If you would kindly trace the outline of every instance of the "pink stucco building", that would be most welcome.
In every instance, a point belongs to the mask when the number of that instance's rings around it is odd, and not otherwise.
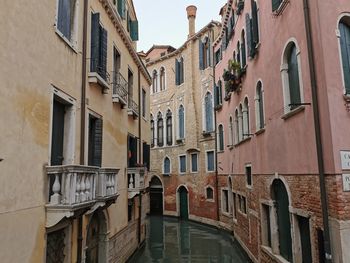
[[[255,262],[321,262],[329,262],[350,262],[350,181],[348,157],[350,152],[350,114],[349,110],[350,88],[350,2],[339,0],[328,1],[306,0],[229,0],[221,10],[223,28],[214,45],[215,66],[215,102],[217,130],[217,170],[219,179],[218,194],[221,206],[220,213],[221,225],[234,232],[237,239]]]

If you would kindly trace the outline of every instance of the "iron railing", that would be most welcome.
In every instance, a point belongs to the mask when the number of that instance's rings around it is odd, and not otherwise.
[[[128,93],[128,83],[124,77],[118,72],[112,72],[113,78],[113,96],[116,96],[123,100],[126,104],[127,101]]]
[[[128,99],[128,109],[132,111],[134,115],[137,115],[138,117],[139,113],[138,104],[130,97]]]

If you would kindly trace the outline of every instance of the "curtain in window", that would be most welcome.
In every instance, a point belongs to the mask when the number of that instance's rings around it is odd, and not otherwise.
[[[164,142],[163,138],[164,130],[163,118],[161,113],[159,111],[157,119],[157,127],[158,141],[158,145],[159,147],[163,146]]]
[[[211,93],[208,92],[205,97],[205,121],[206,125],[205,127],[207,132],[210,132],[214,130],[213,125],[213,112],[212,97]]]
[[[300,91],[299,74],[298,69],[297,52],[295,44],[292,44],[292,45],[289,52],[288,63],[288,79],[289,83],[290,101],[290,109],[294,109],[294,108],[298,107],[301,101],[300,95]]]
[[[340,22],[339,27],[340,33],[340,37],[341,51],[343,71],[345,86],[346,94],[350,94],[350,26],[342,22]]]
[[[184,107],[181,105],[179,109],[179,138],[182,139],[186,136],[183,135],[185,135],[184,128]]]

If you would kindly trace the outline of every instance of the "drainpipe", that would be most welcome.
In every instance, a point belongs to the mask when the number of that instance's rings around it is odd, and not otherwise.
[[[142,143],[142,131],[141,126],[142,120],[142,114],[141,109],[142,111],[141,104],[141,95],[142,97],[141,88],[141,83],[140,79],[141,75],[140,73],[140,69],[138,69],[138,94],[139,94],[138,98],[139,116],[138,121],[138,125],[139,145],[139,160],[141,164],[142,153],[141,155]],[[141,224],[142,202],[142,194],[140,190],[139,197],[139,209],[138,228],[138,243],[140,246],[141,242]]]
[[[84,0],[83,29],[82,62],[82,78],[81,101],[81,123],[80,146],[80,164],[84,166],[85,160],[85,138],[86,104],[86,82],[87,60],[87,30],[88,8],[88,0]],[[80,263],[82,260],[81,256],[82,254],[82,242],[83,238],[82,233],[82,216],[80,215],[78,219],[78,231],[77,258],[77,262]]]
[[[322,212],[324,233],[325,262],[332,262],[332,256],[330,242],[329,224],[328,211],[328,205],[325,178],[323,151],[322,141],[321,134],[320,117],[318,100],[316,74],[315,66],[314,61],[314,54],[312,34],[310,15],[309,2],[308,0],[303,0],[304,15],[308,54],[310,75],[311,79],[311,86],[313,106],[314,120],[315,134],[317,153],[319,175]]]

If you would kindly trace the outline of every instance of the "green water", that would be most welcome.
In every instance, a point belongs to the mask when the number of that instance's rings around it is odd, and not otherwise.
[[[177,219],[157,217],[149,217],[147,224],[147,237],[145,246],[136,253],[128,263],[169,262],[203,262],[242,263],[251,262],[239,245],[228,233],[209,227],[199,224],[187,221],[181,221]]]

